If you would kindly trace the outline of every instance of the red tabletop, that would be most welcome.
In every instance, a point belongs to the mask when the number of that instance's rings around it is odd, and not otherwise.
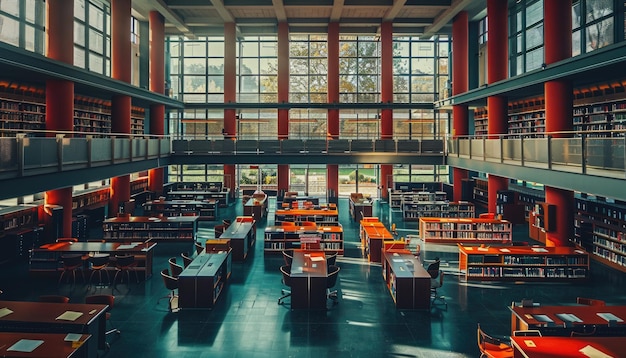
[[[626,357],[626,338],[622,337],[535,337],[522,336],[518,337],[511,337],[511,342],[515,351],[514,358],[549,358],[566,357],[570,358],[581,357],[603,357],[607,358],[612,357]]]
[[[302,250],[294,250],[292,263],[291,274],[292,277],[327,277],[327,268],[325,254],[323,251]]]

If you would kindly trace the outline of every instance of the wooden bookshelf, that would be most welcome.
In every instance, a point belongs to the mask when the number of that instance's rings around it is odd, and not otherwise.
[[[365,217],[371,217],[373,212],[372,203],[371,198],[365,196],[361,193],[351,193],[349,199],[349,210],[350,216],[353,221],[357,222],[361,220]]]
[[[529,215],[529,236],[530,238],[545,244],[547,240],[546,234],[555,230],[556,228],[556,207],[555,205],[542,202],[536,202],[534,210]]]
[[[219,207],[227,207],[229,204],[230,192],[228,188],[218,192],[216,191],[204,191],[188,190],[172,191],[168,191],[165,195],[166,200],[191,200],[196,201],[213,200],[217,200]]]
[[[163,216],[167,217],[186,216],[197,216],[199,221],[215,221],[217,217],[218,207],[216,200],[197,201],[185,200],[173,200],[169,201],[165,200],[154,200],[143,203],[144,214],[148,216]]]
[[[589,250],[593,259],[599,262],[618,270],[626,272],[626,203],[620,202],[606,202],[606,200],[594,198],[576,198],[575,231],[574,242],[583,249]]]
[[[108,241],[143,241],[150,240],[156,242],[195,242],[198,216],[181,216],[179,217],[118,217],[106,219],[103,224],[103,238]]]
[[[403,206],[403,217],[404,221],[419,221],[420,218],[425,217],[438,217],[473,218],[475,215],[475,209],[474,204],[467,202],[428,201],[421,202],[405,203]]]
[[[534,98],[510,103],[509,106],[508,133],[534,137],[537,136],[542,136],[545,131],[545,100],[542,98]]]
[[[474,133],[476,136],[487,135],[488,133],[488,113],[486,107],[482,107],[474,109]]]
[[[77,213],[88,210],[92,210],[108,205],[110,197],[110,190],[107,186],[102,188],[98,188],[75,192],[72,199],[72,212]]]
[[[285,250],[290,250],[304,248],[318,248],[326,252],[335,252],[343,256],[344,249],[343,230],[341,225],[335,226],[269,226],[265,229],[264,240],[264,250],[265,254],[280,253]]]
[[[335,204],[329,204],[329,206],[318,209],[288,209],[276,210],[275,215],[275,224],[280,226],[284,222],[292,222],[299,226],[306,222],[313,222],[319,226],[333,226],[340,225],[339,220],[339,213]]]
[[[474,178],[473,192],[473,200],[475,204],[484,207],[488,207],[488,180],[485,178]]]
[[[509,221],[513,224],[522,224],[526,222],[525,213],[525,204],[521,202],[519,193],[511,190],[502,190],[497,192],[496,210],[496,214]]]
[[[145,118],[145,109],[140,107],[131,107],[131,134],[141,135],[145,134],[144,122]]]
[[[111,133],[111,102],[102,100],[95,99],[83,96],[75,96],[74,103],[74,130],[83,133],[82,135],[86,135],[87,133],[102,134]]]
[[[38,243],[40,227],[38,223],[38,215],[39,209],[37,206],[22,205],[16,206],[0,208],[0,262],[10,261],[24,257],[28,257],[29,253],[33,246]]]
[[[390,242],[394,240],[394,237],[385,226],[377,217],[368,217],[360,221],[360,228],[359,235],[364,254],[368,259],[369,262],[381,262],[381,258],[382,250],[384,246],[384,242]]]
[[[0,82],[0,136],[15,136],[17,132],[28,132],[36,130],[45,130],[45,115],[46,111],[45,98],[45,92],[41,89],[27,86],[23,86],[13,83]]]
[[[475,280],[521,281],[561,281],[587,279],[589,275],[589,255],[586,251],[571,247],[506,246],[489,247],[485,246],[470,246],[458,244],[459,250],[459,266],[462,281]]]
[[[419,227],[420,238],[425,242],[448,243],[473,243],[496,244],[510,244],[512,241],[512,225],[508,220],[473,218],[434,218],[420,218]]]

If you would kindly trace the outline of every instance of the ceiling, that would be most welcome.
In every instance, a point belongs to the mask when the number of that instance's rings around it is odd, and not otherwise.
[[[477,0],[132,0],[133,16],[147,22],[149,11],[158,11],[165,17],[166,35],[182,35],[192,38],[200,36],[223,35],[223,24],[235,22],[238,36],[268,35],[277,33],[278,22],[288,22],[289,32],[305,34],[327,33],[328,22],[339,22],[341,34],[375,35],[380,33],[380,23],[392,21],[394,34],[404,34],[426,38],[436,34],[451,34],[451,20],[459,11],[467,11],[471,21],[484,15],[485,1]]]

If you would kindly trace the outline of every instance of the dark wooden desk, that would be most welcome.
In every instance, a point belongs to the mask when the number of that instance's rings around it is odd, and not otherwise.
[[[528,337],[521,336],[517,337],[511,337],[511,342],[514,349],[514,358],[548,358],[565,357],[572,358],[579,357],[583,358],[594,357],[624,357],[625,345],[625,337]]]
[[[523,307],[515,306],[510,308],[512,312],[511,324],[512,332],[516,330],[537,329],[541,331],[544,336],[548,335],[553,336],[569,336],[571,331],[575,330],[579,331],[587,327],[596,331],[595,336],[626,336],[626,306],[584,306],[543,306]],[[612,315],[616,319],[610,321],[611,317],[603,318],[603,316]]]
[[[96,358],[98,349],[104,350],[106,346],[106,311],[108,305],[69,303],[52,303],[17,301],[0,301],[0,313],[7,309],[13,312],[0,317],[0,332],[9,332],[48,333],[79,333],[92,335],[93,339],[87,340],[86,345],[87,356]],[[69,311],[83,313],[74,320],[62,320],[56,318]]]
[[[2,332],[0,335],[0,356],[4,357],[17,358],[88,358],[86,342],[90,339],[91,335],[86,334],[82,334],[78,341],[78,346],[74,349],[72,342],[63,340],[67,334],[63,333],[42,333]],[[44,342],[31,352],[8,351],[13,345],[23,339],[28,340],[39,340]]]
[[[327,270],[325,253],[321,251],[294,250],[291,271],[291,309],[326,309],[327,298],[326,295]]]
[[[216,251],[208,253],[204,252],[195,258],[183,271],[178,278],[178,300],[180,308],[212,308],[220,295],[231,274],[231,250],[220,252]]]
[[[408,252],[395,252],[387,251],[383,253],[382,262],[382,273],[388,288],[397,308],[404,309],[429,309],[431,301],[430,294],[431,276],[423,267],[421,261],[417,259],[414,255]]]
[[[221,235],[218,239],[229,239],[232,250],[232,259],[235,261],[244,261],[247,256],[250,249],[254,246],[256,239],[256,228],[255,221],[252,217],[242,216],[237,218]]]
[[[267,212],[267,196],[263,197],[256,198],[253,196],[243,204],[243,212],[244,216],[252,216],[255,220],[259,220],[265,216]],[[261,200],[258,199],[261,198]]]
[[[152,242],[131,242],[127,243],[115,242],[61,242],[57,243],[43,245],[39,248],[33,250],[30,261],[30,272],[45,271],[58,271],[60,266],[59,259],[62,255],[71,254],[84,254],[86,260],[90,254],[98,253],[103,254],[110,254],[112,258],[116,255],[134,255],[139,265],[135,268],[139,278],[143,273],[143,278],[146,279],[152,276],[153,256],[156,243]],[[113,268],[115,265],[109,265]]]

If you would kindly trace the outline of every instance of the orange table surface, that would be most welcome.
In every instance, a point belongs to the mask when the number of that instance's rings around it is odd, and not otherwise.
[[[511,337],[511,342],[515,350],[515,357],[534,358],[579,357],[626,357],[626,337],[534,337],[522,336],[520,337]]]

